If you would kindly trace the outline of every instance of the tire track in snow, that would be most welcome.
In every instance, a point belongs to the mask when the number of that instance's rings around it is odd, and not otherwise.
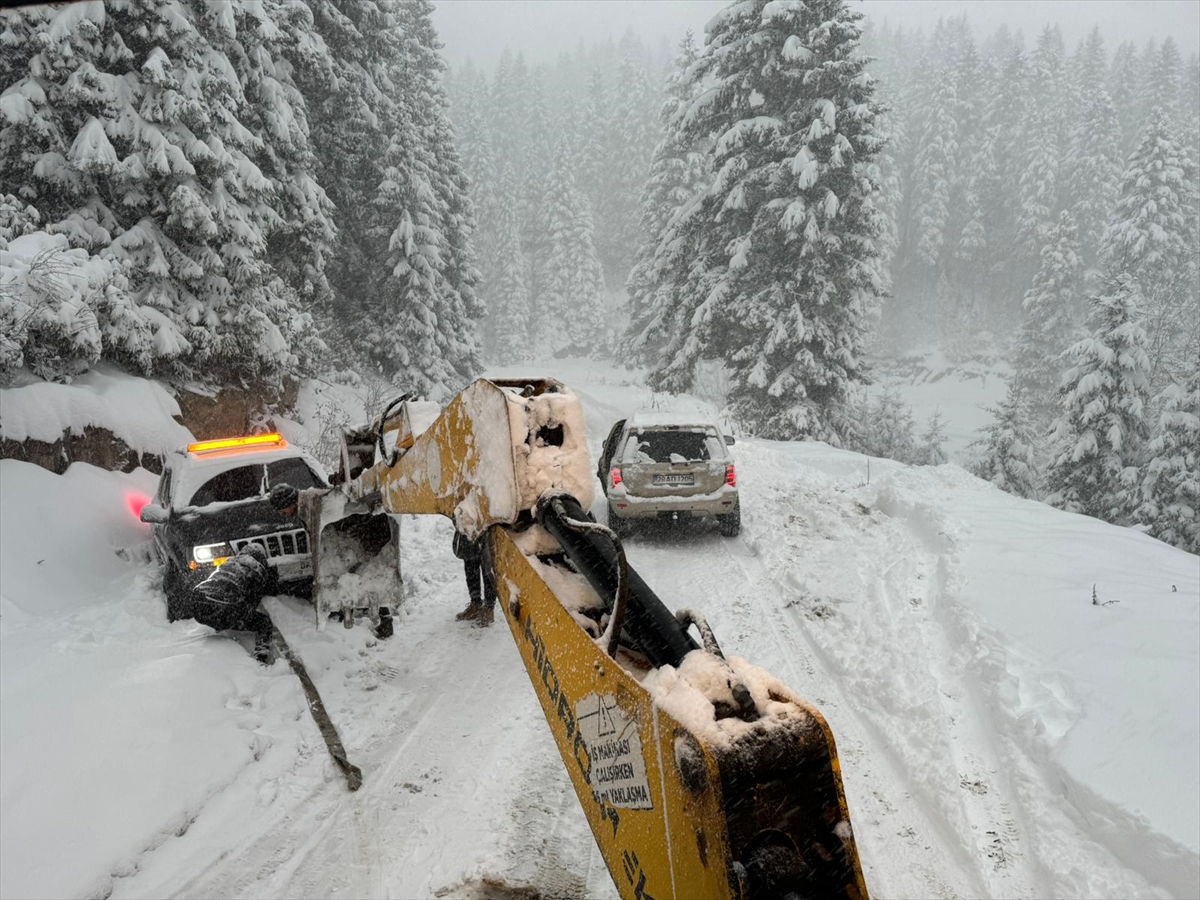
[[[1025,849],[1024,827],[1019,827],[1013,811],[1013,790],[1006,775],[1006,765],[988,732],[994,728],[989,710],[969,681],[956,672],[953,661],[961,655],[952,645],[940,617],[946,615],[947,561],[940,555],[931,559],[929,553],[895,558],[879,585],[880,601],[892,609],[906,603],[914,607],[913,614],[922,627],[922,654],[935,680],[945,734],[955,770],[947,773],[948,783],[959,785],[958,805],[970,829],[958,837],[974,845],[973,861],[988,896],[1022,898],[1048,896],[1033,854]]]
[[[889,799],[888,792],[904,782],[904,767],[894,761],[885,736],[862,726],[852,701],[842,698],[843,668],[828,656],[797,609],[784,607],[797,599],[786,572],[767,566],[771,554],[758,551],[760,530],[776,529],[787,516],[774,509],[765,509],[761,495],[747,502],[744,536],[739,540],[725,539],[695,523],[634,537],[629,544],[631,563],[656,590],[669,608],[694,605],[709,619],[725,652],[738,655],[768,670],[817,706],[832,724],[845,771],[853,772],[846,785],[870,888],[910,896],[950,897],[980,895],[982,884],[953,886],[940,872],[954,873],[970,863],[965,853],[951,863],[941,847],[956,847],[938,816],[897,810],[902,799]],[[877,857],[887,859],[888,878],[872,878],[868,848],[878,849]],[[919,835],[935,835],[941,842],[926,842]],[[881,838],[884,829],[894,829],[894,834]],[[894,885],[889,879],[903,872]]]
[[[922,803],[914,806],[911,800],[921,792],[910,780],[902,759],[893,750],[885,730],[860,712],[853,696],[841,687],[848,673],[843,665],[832,659],[812,632],[818,625],[806,617],[786,579],[765,570],[757,574],[746,572],[746,583],[759,585],[759,602],[748,602],[743,592],[734,607],[755,624],[749,646],[764,649],[742,654],[766,668],[773,668],[760,660],[771,658],[781,661],[775,674],[821,711],[833,730],[842,763],[843,776],[869,887],[878,893],[949,898],[978,894],[972,886],[950,883],[942,873],[957,873],[967,861],[960,852],[956,861],[943,855],[957,847],[941,819]],[[873,871],[872,859],[887,859],[887,874]],[[819,623],[830,616],[829,610],[809,614]],[[746,571],[744,559],[731,552],[734,561]],[[763,598],[761,588],[768,583],[775,589]],[[898,871],[906,873],[897,883],[888,883]],[[855,786],[867,789],[856,798]],[[930,843],[922,835],[935,836]],[[894,796],[904,786],[901,797]]]

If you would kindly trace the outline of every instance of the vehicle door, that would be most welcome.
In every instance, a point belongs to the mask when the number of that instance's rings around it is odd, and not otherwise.
[[[170,516],[174,515],[171,507],[173,471],[168,465],[164,470],[161,476],[156,494],[152,502],[167,512],[168,516],[167,522],[153,524],[151,528],[152,538],[160,560],[165,561],[177,556],[172,550],[170,537],[171,527]]]
[[[614,424],[602,446],[597,469],[597,475],[603,487],[608,488],[608,474],[622,433],[627,421],[623,419]]]
[[[713,430],[686,426],[646,429],[631,434],[620,457],[623,480],[628,494],[644,497],[688,497],[718,492],[725,482],[725,452],[719,435]]]

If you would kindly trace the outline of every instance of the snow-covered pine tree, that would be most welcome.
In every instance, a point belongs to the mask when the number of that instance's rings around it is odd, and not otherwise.
[[[386,144],[391,94],[387,65],[400,51],[394,19],[385,4],[373,0],[343,5],[334,0],[304,0],[312,12],[315,27],[330,56],[329,70],[301,69],[303,91],[309,103],[318,178],[333,204],[339,238],[327,268],[334,295],[332,302],[316,309],[323,333],[343,359],[357,357],[356,327],[374,296],[374,286],[382,276],[380,262],[391,230],[371,214],[371,203],[382,177],[381,161]]]
[[[1193,361],[1193,372],[1185,385],[1169,385],[1158,399],[1160,413],[1155,432],[1147,448],[1142,487],[1143,502],[1138,514],[1139,520],[1149,526],[1149,533],[1166,542],[1192,553],[1200,554],[1200,357]]]
[[[456,108],[451,111],[464,173],[469,179],[470,187],[469,191],[476,217],[475,243],[484,293],[488,292],[496,271],[498,234],[497,221],[499,205],[497,176],[500,170],[494,157],[488,112],[489,106],[487,78],[473,66],[467,65],[459,74],[460,99]]]
[[[324,269],[336,238],[333,205],[317,178],[317,162],[313,147],[309,112],[301,86],[332,71],[332,60],[323,40],[317,35],[311,11],[305,4],[270,0],[264,4],[236,4],[232,21],[222,24],[229,44],[226,52],[239,76],[245,98],[243,124],[260,139],[251,158],[272,185],[269,201],[279,218],[268,237],[267,258],[276,273],[310,303],[326,300],[331,288]],[[207,17],[222,22],[224,10],[206,3],[200,8]]]
[[[1136,47],[1131,40],[1120,43],[1114,53],[1109,70],[1107,86],[1113,102],[1121,132],[1122,140],[1119,156],[1123,160],[1136,146],[1142,132],[1147,109],[1142,107],[1138,89],[1139,79],[1138,56]]]
[[[1052,417],[1063,368],[1060,359],[1063,349],[1071,343],[1075,332],[1074,315],[1080,270],[1076,227],[1071,214],[1064,210],[1049,237],[1051,241],[1043,248],[1041,266],[1024,298],[1022,321],[1013,354],[1014,384],[1023,393],[1038,427],[1047,425]]]
[[[1147,437],[1147,399],[1149,363],[1135,280],[1124,272],[1114,277],[1103,292],[1092,299],[1092,334],[1071,347],[1066,353],[1074,365],[1065,373],[1060,390],[1061,414],[1052,436],[1052,458],[1047,475],[1048,502],[1067,511],[1082,513],[1119,525],[1134,522],[1141,499],[1141,460]]]
[[[1166,114],[1174,132],[1178,132],[1181,126],[1179,101],[1180,95],[1180,81],[1182,73],[1182,61],[1177,44],[1171,36],[1167,36],[1155,54],[1148,69],[1144,74],[1142,104],[1145,111],[1159,106]]]
[[[921,434],[919,443],[915,452],[915,457],[917,465],[941,465],[947,462],[948,458],[944,448],[946,437],[945,425],[939,410],[935,410],[928,420],[926,428]]]
[[[878,391],[866,407],[866,421],[862,423],[865,444],[861,449],[869,455],[896,460],[908,464],[917,463],[917,451],[912,410],[891,387]]]
[[[581,191],[589,201],[593,210],[598,209],[604,200],[612,175],[607,150],[609,141],[608,130],[612,117],[609,95],[606,89],[602,72],[597,65],[591,69],[584,99],[573,153],[578,160],[577,189]]]
[[[543,353],[591,352],[596,349],[605,317],[603,272],[593,244],[593,224],[587,200],[575,187],[572,160],[566,140],[560,139],[555,149],[555,159],[545,191],[543,220],[546,224],[547,250],[539,279],[540,291],[533,303],[537,342]]]
[[[394,222],[387,245],[385,278],[375,287],[376,298],[358,323],[361,340],[368,354],[390,378],[434,399],[458,390],[482,368],[477,323],[484,311],[473,290],[477,279],[470,239],[474,223],[469,197],[446,115],[439,42],[431,21],[431,0],[408,0],[395,6],[394,21],[399,37],[399,53],[390,63],[387,80],[401,91],[389,110],[390,141],[382,157],[383,179],[372,205],[376,222]]]
[[[4,92],[0,171],[38,211],[47,230],[66,235],[71,243],[126,266],[131,298],[108,334],[156,373],[182,378],[232,378],[271,375],[295,361],[288,350],[292,327],[298,323],[291,293],[277,276],[274,261],[293,284],[321,285],[323,247],[330,234],[323,197],[310,175],[304,100],[295,89],[288,54],[318,53],[302,13],[273,4],[216,6],[185,0],[157,0],[153,3],[27,7],[3,12],[6,71],[17,75]]]
[[[970,446],[982,448],[982,457],[972,469],[974,474],[1008,492],[1029,499],[1037,499],[1039,495],[1038,439],[1022,393],[1015,385],[1010,384],[1006,397],[998,406],[986,408],[993,416],[992,422],[980,430],[983,436]]]
[[[529,296],[525,279],[526,266],[520,240],[521,232],[518,211],[519,182],[511,164],[505,164],[496,191],[496,260],[490,290],[489,317],[492,353],[497,361],[505,362],[519,359],[532,350],[529,331],[530,319]]]
[[[1061,97],[1065,83],[1065,54],[1060,30],[1055,26],[1047,26],[1040,35],[1032,60],[1031,94],[1034,106],[1028,127],[1029,157],[1019,183],[1019,210],[1017,240],[1025,255],[1033,259],[1050,240],[1050,233],[1059,208],[1059,169],[1063,155],[1064,119]]]
[[[1149,337],[1150,381],[1152,393],[1173,382],[1182,383],[1190,369],[1200,318],[1196,313],[1196,299],[1200,294],[1200,273],[1197,266],[1198,224],[1197,167],[1174,134],[1166,111],[1157,107],[1151,111],[1142,140],[1128,161],[1117,205],[1103,239],[1102,258],[1109,273],[1129,273],[1137,282]]]
[[[994,319],[1011,321],[1012,299],[1020,297],[1024,288],[1025,270],[1014,257],[1020,214],[1017,189],[1027,162],[1026,124],[1032,102],[1030,96],[1030,66],[1019,36],[1014,37],[1001,32],[998,49],[1001,54],[983,125],[986,135],[971,162],[972,172],[978,174],[979,203],[984,213],[983,227],[988,247],[985,268],[989,305]]]
[[[930,92],[925,99],[928,107],[921,116],[925,123],[919,137],[919,149],[916,156],[916,171],[913,190],[918,199],[915,213],[917,234],[916,247],[917,258],[932,272],[931,284],[945,269],[940,265],[945,239],[944,233],[950,218],[950,201],[956,169],[958,148],[956,111],[958,107],[955,73],[950,60],[944,60],[936,66],[936,74]]]
[[[546,238],[546,224],[543,218],[545,190],[554,161],[554,133],[541,85],[535,82],[531,87],[532,105],[527,114],[529,132],[518,194],[518,223],[521,230],[521,245],[525,254],[526,287],[531,297],[542,291],[538,280],[543,272],[547,249]]]
[[[699,53],[690,29],[681,40],[660,116],[666,132],[655,152],[649,175],[642,190],[641,243],[626,285],[629,296],[629,321],[625,334],[630,359],[644,364],[649,362],[665,344],[671,332],[683,326],[674,319],[676,296],[670,285],[663,285],[657,258],[660,240],[678,209],[692,200],[705,185],[707,148],[679,142],[680,133],[668,127],[675,116],[694,100],[698,85],[687,76]]]
[[[1186,73],[1182,81],[1180,98],[1179,102],[1184,131],[1188,141],[1188,150],[1193,160],[1200,164],[1200,54],[1193,53],[1186,66]]]
[[[1120,130],[1112,103],[1102,83],[1083,82],[1081,117],[1071,136],[1070,168],[1066,190],[1070,210],[1079,230],[1080,257],[1088,282],[1097,279],[1101,242],[1116,201],[1121,171],[1119,159],[1116,152],[1121,140]]]
[[[597,251],[604,267],[606,282],[623,285],[631,269],[640,240],[646,237],[640,234],[640,193],[647,177],[658,136],[652,112],[654,105],[645,69],[637,53],[624,54],[618,67],[611,129],[608,136],[611,186],[598,209],[604,216],[597,224]]]
[[[681,263],[664,274],[698,301],[689,331],[651,375],[653,386],[686,389],[692,381],[695,362],[704,357],[724,358],[732,369],[730,404],[735,415],[757,433],[767,437],[837,439],[827,415],[862,378],[861,349],[865,319],[882,290],[878,242],[883,222],[871,201],[877,189],[873,161],[880,148],[874,88],[858,49],[861,16],[840,0],[793,3],[754,1],[728,7],[710,21],[706,54],[694,68],[695,79],[711,79],[712,89],[678,116],[674,125],[685,142],[716,140],[712,163],[715,179],[698,203],[677,218],[660,244],[678,248]]]

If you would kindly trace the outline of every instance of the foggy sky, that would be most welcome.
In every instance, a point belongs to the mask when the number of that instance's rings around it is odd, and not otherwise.
[[[470,59],[490,69],[506,46],[524,53],[528,62],[550,62],[563,50],[573,50],[581,38],[586,44],[619,38],[627,28],[633,28],[645,45],[654,49],[663,38],[673,46],[690,26],[702,45],[704,25],[727,0],[437,0],[433,20],[445,45],[445,56],[452,66]],[[930,31],[938,18],[966,13],[978,41],[1002,24],[1024,29],[1027,47],[1031,47],[1039,29],[1055,21],[1061,26],[1069,52],[1092,27],[1099,24],[1110,53],[1119,41],[1131,39],[1139,44],[1173,35],[1185,59],[1200,47],[1200,3],[1195,0],[861,0],[860,9],[871,18]]]

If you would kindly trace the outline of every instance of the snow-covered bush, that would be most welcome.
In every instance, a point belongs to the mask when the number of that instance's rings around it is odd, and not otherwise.
[[[109,259],[93,255],[83,248],[71,248],[65,236],[35,231],[10,240],[0,239],[0,380],[23,366],[46,380],[66,381],[103,357],[123,363],[129,370],[148,372],[153,344],[152,322],[158,312],[139,307],[130,296],[128,281],[121,267]]]

